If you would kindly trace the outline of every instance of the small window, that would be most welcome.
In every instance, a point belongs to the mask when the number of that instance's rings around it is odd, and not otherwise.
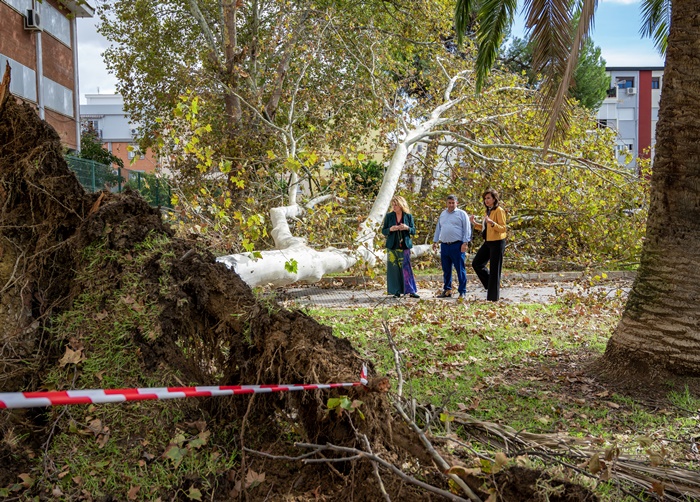
[[[660,89],[660,77],[652,77],[651,84],[651,88],[654,89]]]
[[[607,90],[607,97],[612,98],[618,97],[617,96],[617,89],[618,88],[614,87]]]
[[[607,119],[598,119],[597,124],[599,129],[600,128],[606,128],[608,125],[608,123]]]
[[[634,88],[635,86],[635,78],[633,77],[617,77],[616,80],[617,83],[617,87],[623,89],[630,88]]]

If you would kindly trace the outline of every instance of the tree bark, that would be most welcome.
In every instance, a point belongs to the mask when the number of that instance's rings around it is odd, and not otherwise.
[[[682,376],[700,376],[700,58],[696,49],[700,39],[700,13],[694,0],[674,0],[663,87],[656,136],[657,140],[651,185],[651,200],[646,233],[639,270],[621,320],[609,342],[602,362],[605,371],[621,377],[666,372]]]

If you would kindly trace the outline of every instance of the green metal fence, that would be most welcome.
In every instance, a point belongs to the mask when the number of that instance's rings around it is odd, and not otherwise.
[[[69,167],[76,175],[80,183],[87,191],[94,192],[106,189],[116,193],[121,193],[127,186],[138,191],[152,206],[172,207],[171,201],[172,195],[170,186],[154,175],[132,170],[119,168],[115,169],[111,167],[94,161],[73,156],[67,154],[65,158]]]

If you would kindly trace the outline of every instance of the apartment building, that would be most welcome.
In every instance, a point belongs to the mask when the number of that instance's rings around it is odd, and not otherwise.
[[[599,124],[616,130],[618,134],[618,160],[632,169],[636,166],[636,158],[653,158],[655,143],[655,132],[658,116],[660,97],[663,84],[663,67],[607,67],[606,71],[611,79],[607,97],[602,103],[597,116]],[[631,152],[633,159],[631,163],[625,164],[626,152]]]
[[[131,122],[129,115],[125,113],[123,97],[118,94],[85,94],[86,103],[80,105],[80,118],[84,128],[90,127],[97,133],[106,149],[123,160],[125,167],[131,171],[146,173],[154,172],[157,164],[156,159],[150,149],[145,152],[140,152],[135,139],[137,132],[138,125]]]
[[[64,145],[69,148],[78,150],[80,146],[79,95],[77,37],[77,18],[93,17],[94,9],[88,4],[76,1],[39,0],[0,0],[0,79],[5,72],[6,62],[10,64],[12,75],[10,90],[14,95],[35,107],[40,117],[48,122],[58,133]]]

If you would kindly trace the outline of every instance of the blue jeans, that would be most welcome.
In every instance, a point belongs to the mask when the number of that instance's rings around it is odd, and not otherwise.
[[[461,247],[463,243],[460,240],[449,244],[441,243],[441,264],[443,272],[444,290],[452,290],[452,266],[456,269],[458,281],[458,291],[461,295],[466,293],[466,286],[467,280],[465,264],[465,253],[461,252]]]

